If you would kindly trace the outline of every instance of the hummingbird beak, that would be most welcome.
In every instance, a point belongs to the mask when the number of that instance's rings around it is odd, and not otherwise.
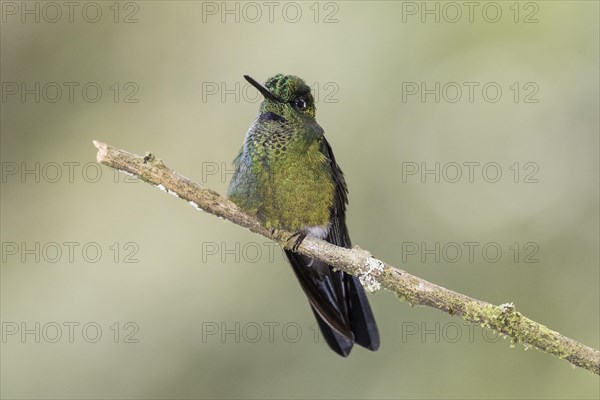
[[[267,99],[278,102],[282,101],[279,99],[274,95],[265,87],[259,83],[251,77],[247,75],[244,75],[244,78],[253,86]]]

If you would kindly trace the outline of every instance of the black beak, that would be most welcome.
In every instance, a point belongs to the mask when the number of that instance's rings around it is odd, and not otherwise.
[[[275,96],[265,87],[256,81],[251,77],[247,75],[244,75],[244,78],[253,86],[267,99],[274,100],[272,101],[280,102],[280,100]]]

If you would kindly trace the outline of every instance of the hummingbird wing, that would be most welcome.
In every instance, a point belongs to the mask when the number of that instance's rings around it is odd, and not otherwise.
[[[339,278],[343,283],[345,297],[351,328],[355,337],[355,342],[364,347],[374,351],[379,348],[380,342],[378,329],[371,309],[363,288],[358,278],[342,271],[337,271]],[[348,248],[352,247],[345,219],[346,207],[348,200],[348,189],[342,172],[336,161],[332,149],[327,141],[323,136],[322,151],[329,161],[336,189],[334,206],[332,210],[331,225],[326,241],[339,246]]]
[[[337,353],[344,357],[349,354],[355,342],[371,350],[377,350],[380,344],[378,330],[369,304],[361,284],[357,278],[342,271],[336,271],[329,265],[286,249],[285,253],[300,283],[308,298],[322,333],[329,346]],[[351,248],[351,243],[345,221],[345,214],[348,197],[348,191],[343,174],[336,161],[329,143],[322,137],[321,151],[326,158],[335,184],[334,203],[332,207],[330,220],[331,225],[325,240],[331,243],[342,247]]]

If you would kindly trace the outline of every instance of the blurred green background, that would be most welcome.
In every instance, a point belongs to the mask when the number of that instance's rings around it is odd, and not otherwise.
[[[180,173],[224,194],[231,172],[231,163],[258,111],[257,91],[247,88],[243,73],[262,81],[279,72],[302,76],[317,92],[317,117],[345,173],[350,191],[348,225],[354,242],[380,258],[445,287],[497,304],[511,302],[525,315],[590,346],[599,348],[599,211],[598,136],[599,6],[597,1],[476,2],[471,10],[461,2],[314,2],[236,3],[180,1],[76,2],[72,7],[59,3],[3,1],[2,5],[1,52],[2,265],[1,270],[1,394],[3,398],[599,398],[599,378],[549,355],[517,345],[437,311],[404,303],[385,290],[369,296],[383,337],[380,352],[372,353],[356,347],[348,359],[339,358],[315,337],[315,323],[304,296],[279,249],[246,230],[201,212],[147,185],[95,164],[94,138],[138,154],[151,151]],[[421,176],[421,168],[433,169],[439,164],[439,183],[433,173]],[[470,183],[467,162],[477,163]],[[465,242],[476,242],[470,259]],[[462,177],[453,182],[458,164]]]

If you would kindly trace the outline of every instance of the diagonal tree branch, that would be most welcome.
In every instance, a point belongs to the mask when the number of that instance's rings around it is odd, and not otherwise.
[[[371,292],[383,287],[392,291],[401,299],[415,305],[425,305],[449,314],[459,316],[470,323],[476,323],[510,337],[513,342],[535,347],[545,352],[567,360],[574,365],[600,375],[600,352],[562,335],[518,313],[513,304],[493,305],[444,288],[412,275],[372,257],[370,253],[357,247],[349,250],[307,236],[298,249],[300,253],[316,258],[346,272],[358,276],[365,287]],[[272,231],[262,227],[258,221],[247,215],[228,199],[218,193],[190,180],[167,168],[161,160],[148,153],[143,157],[129,153],[97,141],[93,141],[98,150],[97,161],[102,164],[136,176],[142,180],[186,201],[194,207],[228,220],[275,241],[284,248],[291,249],[293,242],[286,241],[293,234],[283,231]]]

